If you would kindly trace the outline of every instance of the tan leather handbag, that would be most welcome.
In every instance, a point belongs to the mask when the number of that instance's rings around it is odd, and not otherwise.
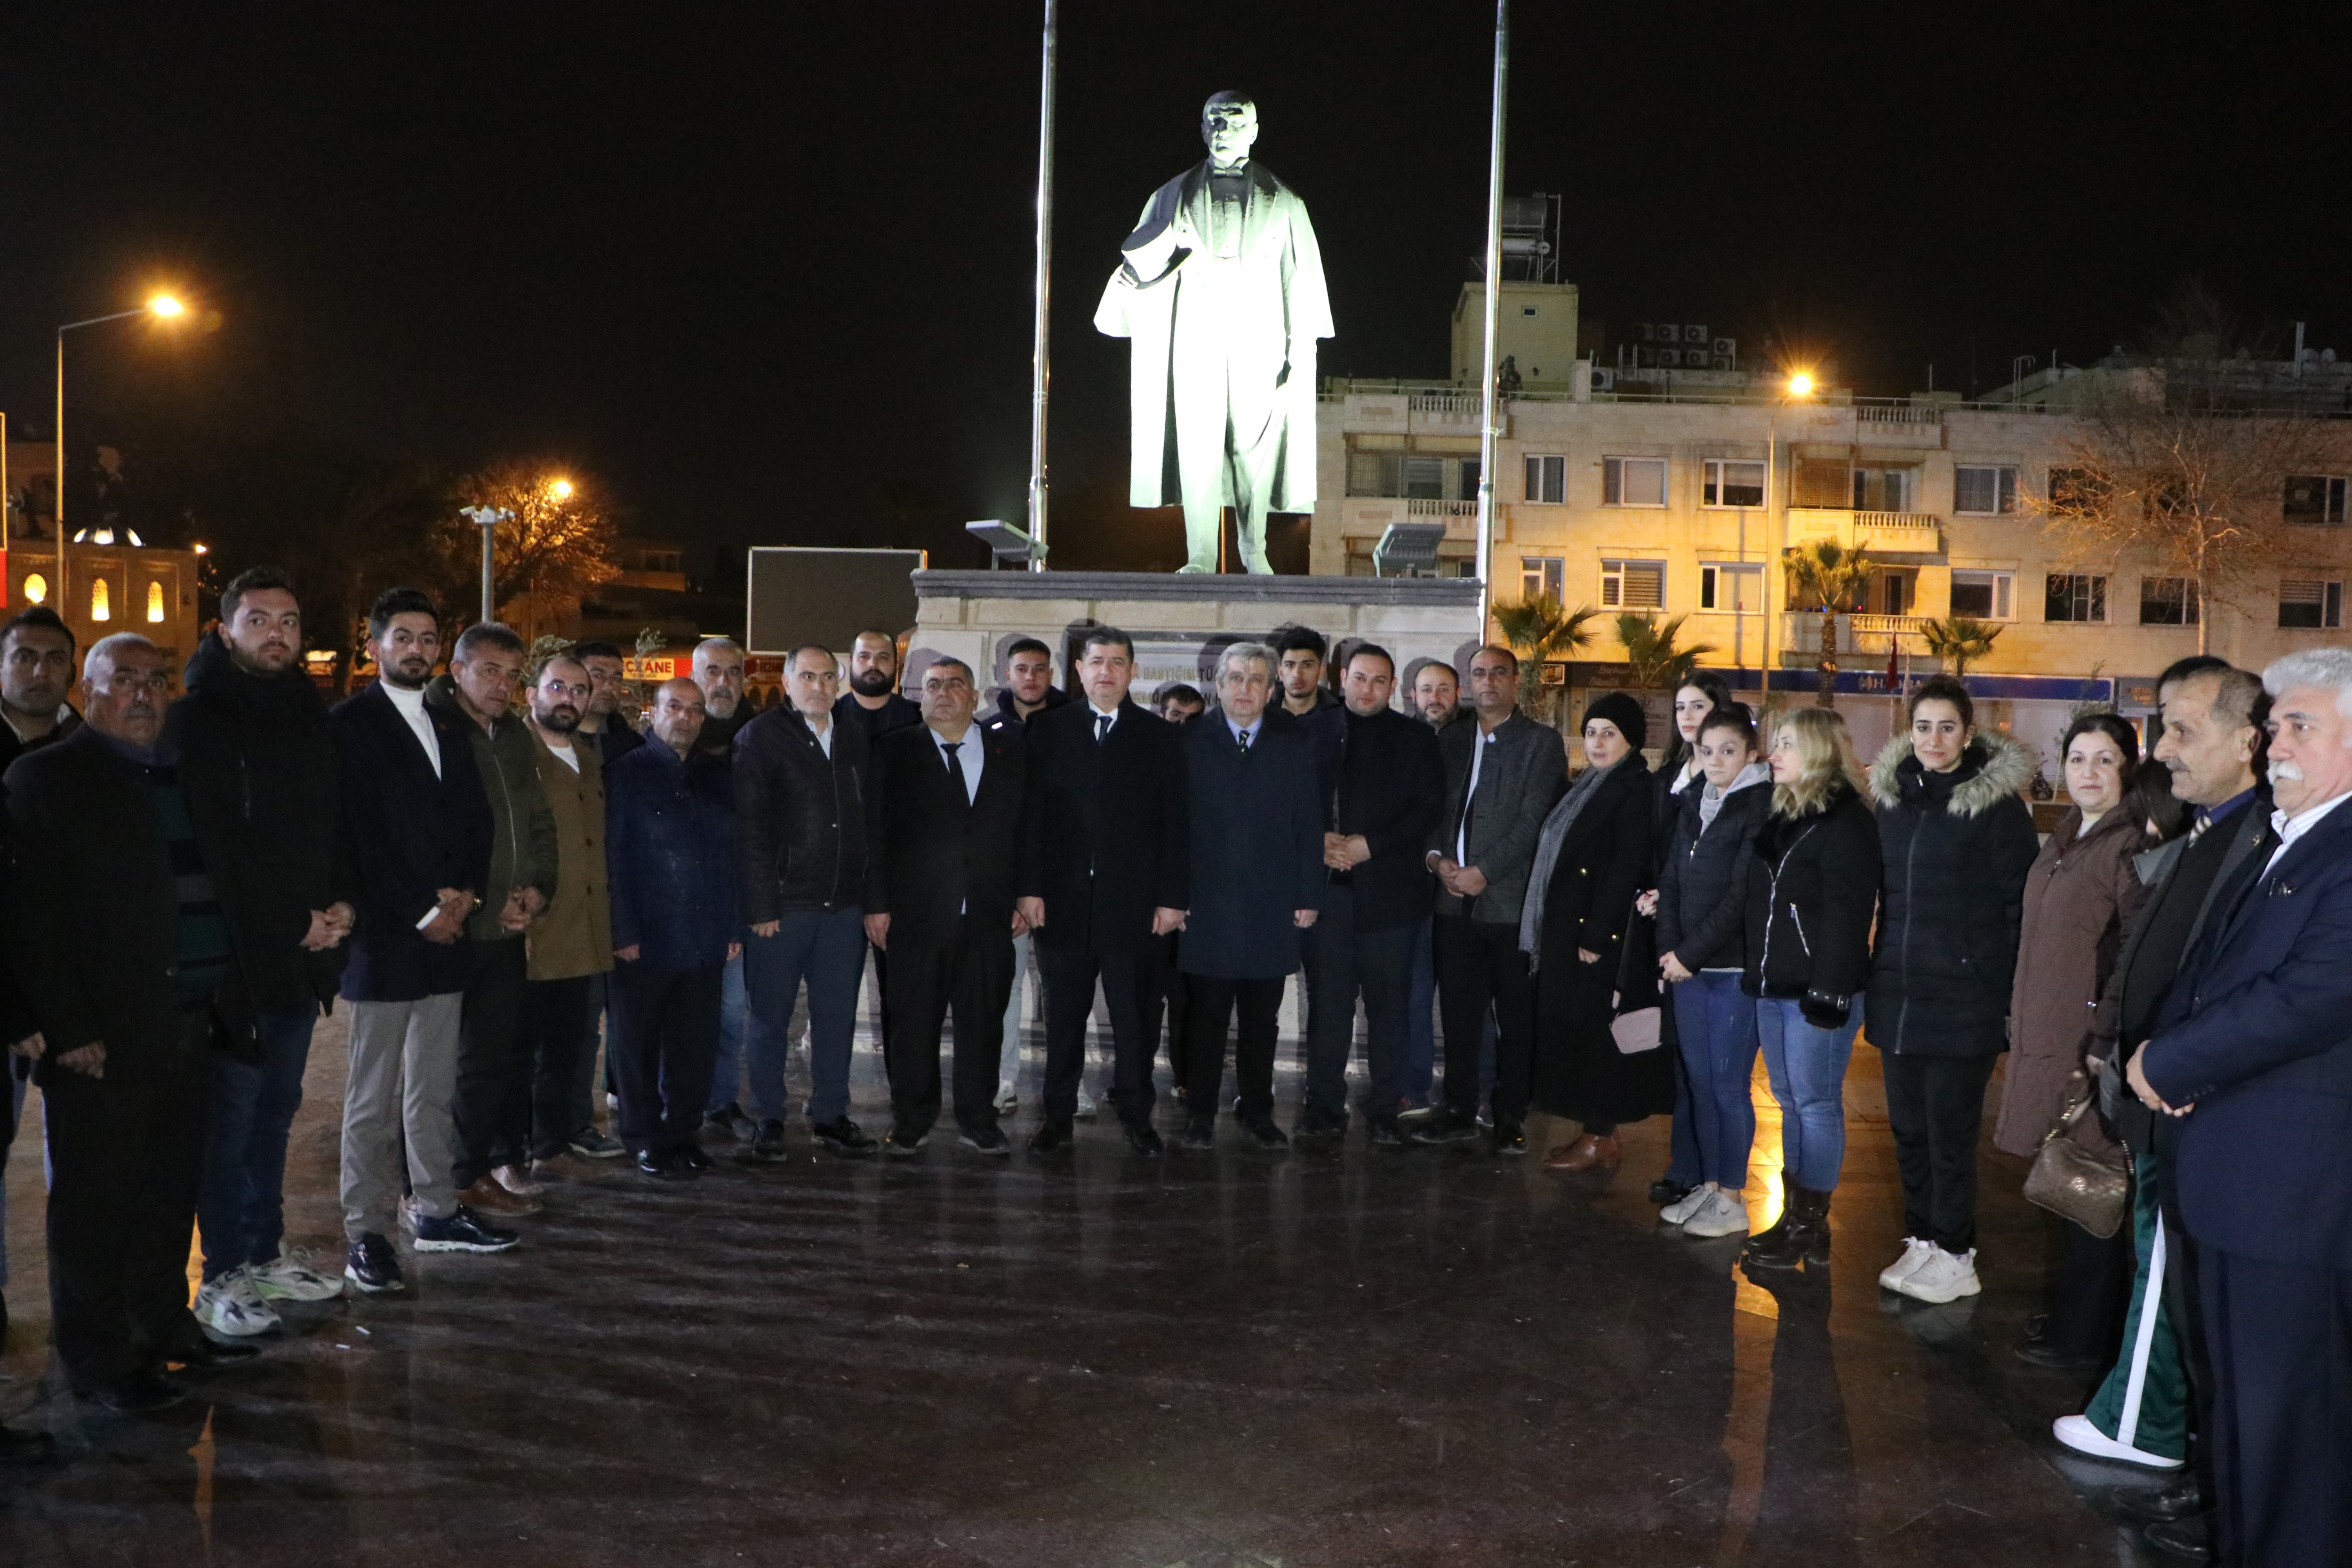
[[[2104,1153],[2087,1149],[2070,1136],[2073,1128],[2092,1105],[2096,1091],[2087,1075],[2078,1068],[2068,1080],[2066,1102],[2042,1141],[2024,1184],[2023,1195],[2032,1202],[2071,1221],[2101,1240],[2114,1237],[2120,1228],[2129,1207],[2130,1174],[2128,1153],[2120,1148]]]

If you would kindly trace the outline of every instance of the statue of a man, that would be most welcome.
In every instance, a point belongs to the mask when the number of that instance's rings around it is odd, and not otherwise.
[[[1131,339],[1131,506],[1183,505],[1190,573],[1217,571],[1223,507],[1235,508],[1242,559],[1249,573],[1269,573],[1264,524],[1268,511],[1311,511],[1316,490],[1316,343],[1334,333],[1318,249],[1303,202],[1249,153],[1258,131],[1255,107],[1245,94],[1223,90],[1208,99],[1201,121],[1209,159],[1162,185],[1149,201],[1095,313],[1098,331]]]

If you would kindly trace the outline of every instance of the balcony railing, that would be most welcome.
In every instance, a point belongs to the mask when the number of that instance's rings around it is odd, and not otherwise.
[[[1407,516],[1414,518],[1475,519],[1479,504],[1475,500],[1412,499],[1407,501]]]
[[[1882,659],[1893,651],[1925,652],[1917,635],[1931,618],[1916,616],[1852,613],[1835,615],[1837,656],[1861,658],[1874,655]],[[1785,612],[1782,617],[1782,648],[1791,661],[1809,664],[1820,654],[1822,615],[1817,609]]]
[[[1846,548],[1904,554],[1940,554],[1943,551],[1939,518],[1932,514],[1791,506],[1788,513],[1790,536],[1794,541],[1829,537]]]

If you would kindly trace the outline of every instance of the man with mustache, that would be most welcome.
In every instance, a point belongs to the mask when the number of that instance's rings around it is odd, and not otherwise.
[[[169,1364],[210,1367],[253,1357],[252,1345],[212,1342],[190,1313],[184,1273],[202,1164],[207,1085],[216,1026],[249,1044],[252,1020],[221,988],[239,969],[234,937],[208,868],[226,861],[221,844],[205,845],[176,771],[177,752],[163,742],[166,675],[161,652],[137,634],[115,634],[89,650],[80,688],[86,725],[61,742],[18,759],[5,777],[17,871],[7,907],[9,936],[40,1036],[20,1047],[37,1058],[53,1176],[47,1214],[54,1346],[75,1395],[119,1411],[149,1411],[177,1402],[184,1390],[163,1373]]]
[[[404,1169],[413,1192],[416,1248],[433,1251],[502,1251],[517,1244],[514,1232],[493,1227],[459,1203],[453,1179],[459,1154],[454,1111],[461,1010],[473,957],[466,929],[488,881],[494,823],[462,717],[425,701],[425,689],[441,648],[437,612],[429,597],[416,589],[394,588],[370,607],[368,647],[379,671],[377,683],[331,710],[344,843],[356,866],[359,917],[341,990],[351,1009],[349,1063],[342,1131],[341,1195],[347,1240],[345,1276],[367,1294],[404,1289],[392,1240]]]
[[[237,940],[244,1005],[255,1021],[254,1051],[227,1053],[215,1063],[199,1215],[205,1279],[194,1309],[205,1327],[233,1337],[264,1333],[279,1326],[275,1302],[322,1300],[341,1294],[341,1275],[313,1268],[302,1253],[283,1248],[282,1187],[289,1128],[299,1104],[314,1024],[336,990],[355,912],[348,897],[349,869],[337,858],[335,764],[325,705],[301,662],[302,615],[289,579],[273,567],[253,567],[223,589],[219,626],[201,641],[185,671],[187,694],[170,707],[165,733],[180,753],[180,781],[205,841],[224,847],[212,869],[224,916]]]

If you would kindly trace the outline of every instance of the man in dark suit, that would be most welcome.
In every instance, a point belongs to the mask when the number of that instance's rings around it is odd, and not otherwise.
[[[2135,1462],[2190,1460],[2191,1472],[2171,1487],[2119,1497],[2119,1506],[2148,1526],[2151,1537],[2166,1551],[2190,1556],[2209,1534],[2210,1453],[2200,1436],[2210,1428],[2210,1375],[2204,1355],[2189,1245],[2170,1178],[2179,1122],[2152,1113],[2121,1087],[2126,1060],[2149,1038],[2164,1002],[2218,910],[2227,910],[2276,844],[2261,776],[2269,700],[2256,676],[2205,655],[2176,663],[2158,681],[2162,731],[2154,754],[2170,769],[2173,794],[2197,811],[2191,832],[2155,851],[2144,874],[2153,889],[2125,939],[2111,983],[2095,1017],[2091,1055],[2100,1060],[2107,1112],[2135,1158],[2134,1235],[2136,1270],[2117,1361],[2082,1414],[2057,1419],[2053,1435],[2077,1451]]]
[[[1188,800],[1189,896],[1177,957],[1187,984],[1187,1125],[1181,1146],[1192,1150],[1211,1149],[1222,1089],[1227,1031],[1239,1013],[1235,1061],[1239,1122],[1247,1140],[1262,1149],[1279,1150],[1289,1142],[1273,1119],[1272,1076],[1283,984],[1299,964],[1301,934],[1315,925],[1325,895],[1324,826],[1314,741],[1300,722],[1267,709],[1274,690],[1275,654],[1264,644],[1236,643],[1223,650],[1215,682],[1221,710],[1187,725],[1183,732]]]
[[[40,1030],[38,1067],[52,1173],[47,1221],[54,1345],[74,1394],[119,1410],[152,1410],[177,1401],[182,1390],[162,1373],[169,1362],[205,1366],[254,1356],[254,1346],[209,1341],[190,1311],[184,1274],[201,1171],[216,994],[236,968],[234,947],[171,750],[161,743],[168,679],[160,650],[136,634],[116,634],[91,647],[80,687],[86,723],[74,733],[13,763],[5,781],[16,863],[6,912],[19,977]],[[251,1019],[244,1016],[234,1029],[242,1049],[253,1048]]]
[[[1033,1152],[1045,1154],[1069,1146],[1083,1068],[1086,1035],[1098,978],[1109,1012],[1114,1050],[1113,1098],[1130,1148],[1149,1157],[1161,1152],[1160,1139],[1151,1126],[1153,1045],[1144,1016],[1161,944],[1181,917],[1188,877],[1184,762],[1178,730],[1129,700],[1133,667],[1133,641],[1116,627],[1096,626],[1086,636],[1077,671],[1087,700],[1033,714],[1027,721],[1030,772],[1022,914],[1032,927],[1044,984],[1047,1052],[1044,1123],[1030,1142]]]
[[[922,1148],[940,1108],[940,1028],[952,1007],[955,1037],[954,1112],[961,1145],[992,1157],[1011,1153],[992,1101],[1004,1007],[1012,973],[1012,936],[1027,928],[1014,907],[1022,877],[1018,863],[1028,761],[1025,736],[1016,729],[983,730],[971,722],[979,694],[971,669],[960,659],[941,658],[924,672],[921,725],[881,736],[873,748],[867,815],[869,841],[865,923],[872,945],[887,952],[885,1052],[896,1121],[883,1146],[887,1154],[909,1157]]]
[[[1329,728],[1324,770],[1330,785],[1322,854],[1327,881],[1318,921],[1306,937],[1311,1018],[1306,1098],[1294,1130],[1297,1136],[1339,1136],[1347,1127],[1346,1074],[1360,994],[1367,1013],[1370,1089],[1365,1103],[1370,1142],[1401,1148],[1406,1140],[1396,1120],[1402,1096],[1414,940],[1432,906],[1435,881],[1422,858],[1441,810],[1444,779],[1434,731],[1390,705],[1395,685],[1393,661],[1385,650],[1369,642],[1355,645],[1340,672],[1345,709]]]
[[[350,1007],[350,1058],[342,1128],[341,1196],[347,1241],[345,1275],[364,1293],[401,1289],[404,1282],[391,1242],[405,1161],[418,1250],[499,1251],[515,1246],[515,1233],[491,1226],[458,1203],[453,1180],[458,1154],[454,1106],[462,1002],[471,967],[465,922],[481,904],[489,872],[494,821],[462,718],[425,702],[424,689],[441,649],[437,612],[423,592],[397,587],[379,596],[369,613],[369,645],[380,679],[330,713],[345,850],[358,875],[357,921],[341,990]]]
[[[2181,1119],[2173,1174],[2184,1226],[2192,1240],[2213,1383],[2212,1466],[2220,1554],[2248,1568],[2352,1562],[2352,813],[2341,809],[2352,794],[2352,649],[2311,647],[2273,661],[2263,678],[2272,700],[2268,764],[2279,841],[2247,888],[2212,917],[2189,967],[2167,998],[2149,1043],[2130,1060],[2128,1085],[2149,1110]]]
[[[1425,850],[1425,862],[1440,880],[1433,940],[1444,1038],[1444,1110],[1412,1135],[1421,1142],[1474,1140],[1480,1096],[1480,1043],[1491,1013],[1496,1027],[1496,1061],[1491,1109],[1496,1150],[1510,1156],[1527,1152],[1522,1126],[1530,1096],[1535,1022],[1532,978],[1518,940],[1521,915],[1540,826],[1565,786],[1565,752],[1558,731],[1527,718],[1517,706],[1520,678],[1517,658],[1509,649],[1491,645],[1476,650],[1468,667],[1473,722],[1450,725],[1437,738],[1446,780],[1443,811]]]

